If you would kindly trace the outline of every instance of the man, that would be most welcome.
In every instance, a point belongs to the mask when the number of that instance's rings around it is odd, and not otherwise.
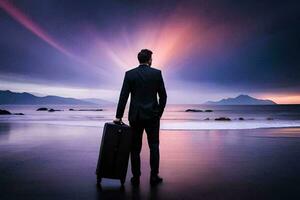
[[[162,178],[158,176],[159,170],[159,133],[160,119],[163,113],[166,104],[167,96],[161,71],[150,67],[152,63],[152,52],[147,49],[143,49],[138,54],[139,66],[126,72],[118,104],[115,122],[121,122],[129,95],[131,93],[131,99],[128,117],[132,132],[132,139],[131,162],[132,172],[133,176],[131,180],[132,185],[139,185],[141,172],[140,169],[140,154],[142,146],[142,139],[143,131],[145,130],[147,135],[148,145],[150,149],[150,165],[151,169],[150,184],[155,185],[162,182]],[[157,93],[159,98],[157,101]]]

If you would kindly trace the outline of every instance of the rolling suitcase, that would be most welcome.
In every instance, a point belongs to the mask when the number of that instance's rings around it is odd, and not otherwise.
[[[122,185],[125,183],[129,157],[130,152],[131,138],[131,134],[130,127],[122,122],[120,124],[110,123],[105,123],[103,131],[102,139],[100,149],[97,167],[96,173],[97,177],[97,184],[100,184],[102,178],[119,179]]]

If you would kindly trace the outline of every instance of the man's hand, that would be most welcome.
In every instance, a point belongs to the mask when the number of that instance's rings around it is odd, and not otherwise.
[[[116,119],[112,121],[116,124],[121,124],[122,122],[122,118],[116,118]]]

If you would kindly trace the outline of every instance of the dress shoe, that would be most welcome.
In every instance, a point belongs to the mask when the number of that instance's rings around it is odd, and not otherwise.
[[[140,177],[134,177],[134,175],[131,179],[131,184],[134,186],[138,186],[140,183]]]
[[[162,178],[157,175],[153,176],[151,176],[150,179],[150,183],[151,185],[155,185],[159,184],[163,182],[163,178]]]

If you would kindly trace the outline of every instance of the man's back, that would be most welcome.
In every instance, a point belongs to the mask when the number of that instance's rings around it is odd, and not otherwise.
[[[138,67],[126,72],[119,100],[115,122],[121,122],[129,95],[131,93],[131,99],[129,111],[129,121],[132,133],[131,158],[131,168],[133,176],[131,179],[131,183],[138,186],[141,173],[140,166],[140,154],[142,146],[142,137],[144,130],[147,134],[148,145],[150,149],[150,161],[151,171],[150,184],[156,184],[161,183],[163,179],[158,176],[159,172],[159,162],[160,158],[159,147],[159,136],[160,118],[164,110],[166,104],[167,96],[161,71],[150,67],[152,63],[152,52],[147,49],[143,49],[138,54],[138,59],[140,63]],[[159,96],[159,101],[156,97]]]
[[[117,111],[117,117],[122,117],[126,104],[130,92],[131,98],[129,113],[129,121],[146,120],[156,118],[160,118],[163,112],[166,102],[166,98],[167,98],[163,80],[162,75],[160,70],[152,68],[149,66],[143,64],[135,68],[126,72]],[[159,97],[159,102],[157,99],[157,94]]]

